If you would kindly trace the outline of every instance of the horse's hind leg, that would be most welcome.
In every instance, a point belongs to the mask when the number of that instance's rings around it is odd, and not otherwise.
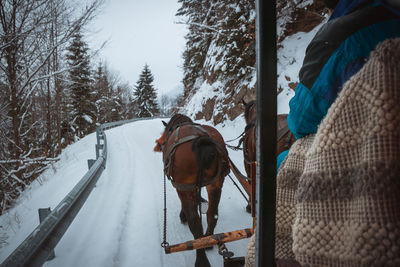
[[[181,222],[182,223],[186,223],[187,221],[186,215],[185,215],[184,211],[183,204],[181,206],[181,208],[180,215],[179,215]],[[181,203],[182,203],[184,202],[181,201]]]
[[[190,230],[193,235],[195,239],[203,237],[203,229],[200,217],[197,211],[196,191],[177,191],[182,204],[182,209],[186,217]],[[195,267],[209,267],[211,266],[208,260],[204,249],[197,249],[196,252],[196,260]]]
[[[207,222],[208,226],[205,234],[206,236],[214,234],[214,230],[218,219],[218,207],[220,200],[223,181],[223,179],[222,179],[215,184],[212,184],[207,186],[208,197],[209,201],[207,215]]]
[[[182,211],[188,222],[188,225],[195,239],[203,236],[203,230],[199,215],[197,211],[196,195],[196,191],[177,191],[182,205]]]

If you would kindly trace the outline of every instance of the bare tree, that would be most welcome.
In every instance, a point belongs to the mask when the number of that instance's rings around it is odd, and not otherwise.
[[[0,197],[0,214],[37,174],[43,170],[43,165],[35,164],[40,161],[45,163],[47,154],[39,144],[52,143],[52,106],[56,108],[57,113],[58,153],[61,146],[60,134],[61,124],[59,118],[61,112],[59,111],[62,91],[59,78],[66,70],[60,62],[60,55],[73,34],[94,18],[103,1],[99,0],[93,0],[90,5],[79,12],[68,5],[66,0],[1,0],[0,5],[0,85],[1,95],[7,96],[0,100],[0,109],[3,117],[0,123],[0,138],[5,138],[2,146],[5,150],[0,156],[0,189],[2,193]],[[45,104],[44,112],[39,112],[41,104]],[[54,97],[55,92],[56,105],[53,104]],[[46,122],[43,128],[42,121]]]

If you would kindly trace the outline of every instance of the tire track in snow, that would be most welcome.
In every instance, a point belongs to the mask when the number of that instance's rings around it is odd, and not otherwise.
[[[161,185],[158,181],[162,172],[162,162],[160,154],[152,152],[154,142],[162,128],[162,124],[151,124],[144,122],[138,122],[126,126],[126,136],[130,136],[129,141],[129,149],[134,154],[135,166],[132,170],[131,174],[134,185],[132,189],[132,196],[133,200],[129,208],[130,210],[127,220],[127,226],[121,241],[120,261],[122,266],[132,266],[133,261],[137,266],[177,266],[175,265],[165,265],[163,255],[164,253],[160,246],[161,241],[159,218],[161,196],[160,193]],[[149,247],[152,252],[149,256]]]
[[[124,207],[124,212],[122,220],[120,224],[120,229],[118,237],[118,246],[116,251],[113,257],[113,262],[114,262],[113,266],[115,266],[115,267],[120,265],[120,256],[121,252],[122,240],[128,224],[128,221],[132,199],[134,179],[134,177],[127,177],[125,178],[132,182],[129,183],[128,192]],[[124,150],[124,152],[129,152],[127,156],[128,162],[127,162],[130,170],[133,170],[135,165],[134,156],[132,153],[132,148],[133,148],[130,142],[129,143],[125,131],[123,131],[122,134],[125,145],[126,143],[127,150]]]

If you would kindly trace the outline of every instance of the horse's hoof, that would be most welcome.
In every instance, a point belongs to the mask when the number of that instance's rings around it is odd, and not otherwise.
[[[246,207],[246,212],[251,213],[251,207],[249,203]]]

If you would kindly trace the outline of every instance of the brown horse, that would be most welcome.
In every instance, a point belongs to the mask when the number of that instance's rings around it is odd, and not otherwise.
[[[257,106],[254,100],[247,103],[243,102],[245,106],[245,111],[244,115],[246,123],[245,132],[243,139],[243,145],[244,163],[246,172],[249,178],[254,179],[255,177],[256,147],[256,120]],[[277,117],[277,155],[290,148],[290,147],[296,140],[294,136],[290,131],[288,127],[287,120],[287,114],[278,114]]]
[[[250,181],[254,181],[256,174],[256,120],[257,106],[254,100],[247,103],[243,101],[243,103],[245,106],[245,111],[244,115],[246,124],[244,135],[241,141],[243,142],[243,148],[244,164],[247,175],[250,179]],[[294,135],[290,131],[287,124],[287,114],[281,114],[277,116],[277,155],[286,150],[290,148],[290,147],[295,141]],[[246,208],[247,211],[250,212],[250,203]]]
[[[156,140],[156,145],[154,151],[163,152],[164,170],[165,174],[171,181],[176,190],[181,201],[181,207],[180,218],[182,222],[188,222],[189,227],[195,239],[205,236],[213,234],[218,218],[218,207],[221,195],[221,191],[225,177],[229,172],[228,155],[223,138],[219,132],[211,126],[195,124],[188,116],[177,114],[172,117],[168,123],[164,122],[165,130],[160,138]],[[204,235],[200,216],[197,208],[201,200],[200,189],[205,186],[208,194],[207,229]],[[195,266],[211,266],[203,249],[196,250],[196,261]]]

